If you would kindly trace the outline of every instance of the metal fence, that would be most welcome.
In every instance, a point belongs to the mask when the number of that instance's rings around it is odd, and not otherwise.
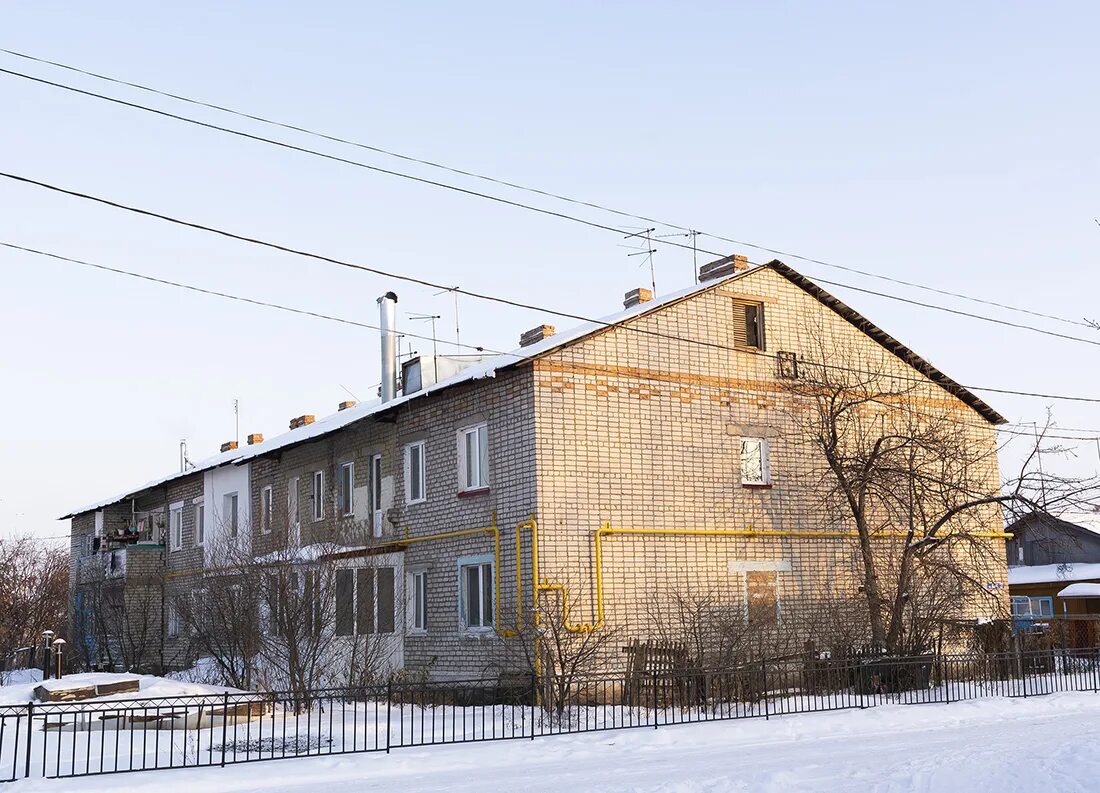
[[[725,669],[667,673],[587,675],[567,682],[520,677],[506,684],[494,679],[447,682],[394,682],[368,687],[314,690],[307,692],[268,692],[0,706],[0,778],[7,781],[30,776],[66,777],[156,769],[213,766],[294,757],[389,751],[396,748],[536,737],[593,731],[669,725],[872,707],[887,703],[918,704],[951,702],[992,696],[1023,697],[1066,691],[1100,690],[1100,648],[979,655],[931,655],[897,658],[847,659],[804,658],[767,661]]]

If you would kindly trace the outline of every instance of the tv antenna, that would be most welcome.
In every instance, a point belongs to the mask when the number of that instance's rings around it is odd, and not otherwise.
[[[694,230],[690,230],[685,232],[658,235],[654,238],[661,239],[675,237],[690,237],[692,250],[693,272],[693,282],[698,284],[697,242],[697,238],[701,232]]]
[[[435,293],[436,296],[448,293],[453,294],[454,300],[455,330],[455,343],[456,351],[461,351],[459,323],[459,305],[458,300],[460,289],[461,288],[457,286],[452,288],[443,290]],[[433,322],[433,339],[435,335]]]
[[[626,235],[624,239],[638,238],[640,241],[644,241],[644,247],[637,249],[632,253],[627,254],[628,257],[632,257],[643,256],[641,266],[648,264],[651,277],[651,286],[654,294],[656,294],[654,254],[657,250],[651,246],[653,245],[651,235],[655,230],[655,228],[644,228]]]

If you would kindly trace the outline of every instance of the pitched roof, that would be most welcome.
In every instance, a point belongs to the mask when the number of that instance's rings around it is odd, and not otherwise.
[[[378,400],[359,404],[251,446],[209,458],[190,471],[160,478],[114,498],[76,510],[62,519],[101,508],[186,475],[229,463],[238,464],[310,441],[352,424],[465,382],[495,377],[498,372],[523,364],[585,338],[737,280],[751,276],[765,269],[771,270],[805,291],[909,365],[974,409],[992,424],[1005,423],[1005,419],[984,401],[937,369],[928,362],[866,318],[784,263],[774,260],[767,264],[692,286],[555,334],[533,344],[491,357],[464,369],[453,376],[411,394],[399,396],[385,403]]]
[[[591,322],[587,322],[545,338],[540,341],[482,361],[422,390],[383,403],[377,400],[357,405],[251,447],[237,460],[237,464],[306,442],[367,418],[462,383],[496,376],[497,372],[517,366],[603,331],[766,269],[777,273],[815,298],[909,365],[974,409],[992,424],[1005,423],[1005,419],[976,395],[941,372],[921,357],[866,318],[784,263],[775,260],[767,264],[680,290]]]
[[[64,520],[109,506],[134,497],[147,490],[164,485],[172,481],[225,465],[234,461],[244,453],[244,449],[236,449],[214,455],[201,461],[186,471],[176,472],[151,480],[140,486],[126,491],[110,498],[80,507],[59,518],[59,520]]]
[[[765,266],[806,291],[904,362],[964,402],[992,424],[997,425],[1005,423],[1006,419],[983,400],[936,368],[929,362],[880,328],[868,319],[804,276],[778,260],[774,260]]]

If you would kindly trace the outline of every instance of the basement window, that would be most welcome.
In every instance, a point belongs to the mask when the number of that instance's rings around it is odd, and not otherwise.
[[[741,437],[740,453],[741,481],[743,486],[761,487],[770,485],[769,445],[767,439],[755,437]]]
[[[762,303],[734,300],[732,329],[735,348],[764,350],[764,309]]]

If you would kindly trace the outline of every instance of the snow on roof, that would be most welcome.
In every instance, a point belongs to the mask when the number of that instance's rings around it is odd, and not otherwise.
[[[359,551],[367,550],[372,547],[367,545],[347,546],[338,545],[333,543],[316,543],[289,550],[277,550],[255,558],[255,562],[261,564],[306,563],[315,562],[323,557],[344,554],[352,554]]]
[[[63,516],[59,519],[63,520],[121,502],[134,496],[148,489],[154,488],[180,478],[224,465],[234,461],[244,453],[244,449],[235,449],[214,455],[201,461],[186,471],[178,471],[150,481],[140,486],[126,491],[113,497],[80,507]]]
[[[1084,510],[1077,510],[1073,511],[1066,511],[1055,515],[1056,518],[1096,534],[1100,534],[1100,512]]]
[[[1100,563],[1072,563],[1029,566],[1017,566],[1008,568],[1008,580],[1010,585],[1042,583],[1065,581],[1077,581],[1100,580]]]
[[[688,287],[591,322],[587,322],[543,339],[536,343],[488,358],[463,369],[453,376],[413,393],[399,396],[384,403],[379,400],[361,403],[250,447],[235,462],[240,464],[275,451],[313,439],[374,415],[463,382],[495,377],[498,371],[527,361],[587,336],[608,326],[617,324],[678,301],[760,269],[755,268],[723,278]]]
[[[1100,584],[1088,583],[1076,583],[1068,586],[1058,592],[1058,597],[1065,598],[1100,598]]]

